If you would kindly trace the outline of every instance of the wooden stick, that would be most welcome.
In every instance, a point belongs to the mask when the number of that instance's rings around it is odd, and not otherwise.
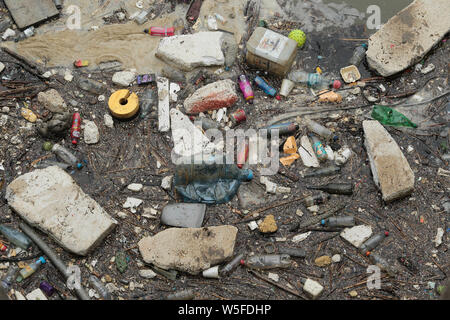
[[[258,278],[271,284],[277,287],[282,290],[287,292],[302,299],[306,300],[308,299],[304,297],[297,292],[291,289],[284,287],[277,283],[271,280],[264,277],[255,271],[249,270],[250,274],[251,273]]]

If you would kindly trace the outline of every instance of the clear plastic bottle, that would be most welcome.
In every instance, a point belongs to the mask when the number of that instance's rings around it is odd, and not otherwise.
[[[306,125],[311,132],[316,134],[330,141],[333,140],[337,142],[338,138],[332,131],[318,123],[314,121],[309,119],[305,119],[304,121]]]
[[[232,273],[233,270],[240,264],[242,259],[244,258],[244,254],[239,254],[222,268],[220,271],[220,275],[225,276],[227,276]]]
[[[111,300],[111,295],[109,291],[97,277],[93,275],[92,274],[89,278],[89,282],[104,300]]]
[[[395,276],[396,272],[397,274],[398,272],[397,268],[390,265],[387,260],[382,257],[379,255],[372,252],[369,255],[369,260],[374,264],[378,266],[381,270],[386,272],[387,273],[391,276]]]
[[[322,192],[321,193],[311,196],[309,196],[303,200],[304,203],[306,207],[310,207],[312,206],[321,204],[326,202],[330,197],[331,196],[326,194]]]
[[[26,235],[19,231],[6,226],[7,225],[0,225],[0,233],[4,235],[10,242],[19,247],[25,250],[26,250],[30,247],[32,242],[31,241]]]
[[[351,227],[355,225],[355,221],[354,216],[345,216],[343,217],[332,217],[325,219],[322,220],[321,223],[322,226],[331,227]]]
[[[46,259],[45,261],[44,257],[40,257],[39,259],[34,262],[30,264],[25,266],[24,268],[19,271],[19,275],[16,280],[18,282],[20,282],[27,278],[36,272],[41,265],[46,263]]]
[[[340,172],[341,168],[339,166],[331,165],[333,166],[313,170],[310,172],[303,174],[303,177],[320,177],[325,176],[334,175]]]
[[[325,89],[330,88],[339,89],[341,86],[341,82],[338,80],[333,80],[316,73],[309,73],[302,71],[298,70],[294,70],[288,75],[288,79],[294,82],[304,84],[311,88],[320,89]]]
[[[288,268],[291,264],[290,256],[286,254],[280,254],[278,255],[256,255],[248,258],[244,263],[244,265],[252,269],[259,269],[266,270],[264,269],[284,268]]]
[[[279,248],[278,252],[281,254],[286,254],[292,257],[303,258],[307,257],[306,256],[306,252],[305,249],[299,248],[291,248],[281,247],[283,248]]]
[[[143,95],[140,99],[141,103],[141,110],[140,117],[141,119],[145,119],[151,112],[153,106],[157,105],[158,100],[158,96],[156,92],[156,91],[151,88],[150,88],[145,91]]]
[[[367,48],[368,48],[367,44],[362,44],[362,45],[355,48],[352,58],[349,61],[350,65],[360,66],[358,65],[362,62],[366,55]]]
[[[370,251],[374,249],[388,236],[389,236],[389,232],[385,231],[385,232],[374,235],[363,243],[360,248],[360,252],[367,255],[370,255]]]
[[[94,94],[101,94],[106,90],[105,86],[101,83],[97,81],[84,77],[80,77],[78,81],[78,86],[83,90],[90,92]]]
[[[15,265],[11,265],[8,270],[6,276],[1,280],[0,285],[6,291],[8,291],[10,289],[19,268]]]
[[[62,146],[58,144],[55,144],[52,149],[52,150],[57,156],[59,158],[63,161],[70,165],[74,168],[76,167],[79,168],[82,166],[77,157],[70,152],[69,150]]]

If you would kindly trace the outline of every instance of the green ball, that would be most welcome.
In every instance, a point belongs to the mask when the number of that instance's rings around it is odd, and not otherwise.
[[[293,40],[294,40],[298,43],[298,47],[302,47],[305,44],[306,40],[306,34],[301,30],[298,29],[291,31],[288,37]]]
[[[52,149],[53,145],[51,142],[44,142],[43,147],[44,150],[46,151],[50,151]]]

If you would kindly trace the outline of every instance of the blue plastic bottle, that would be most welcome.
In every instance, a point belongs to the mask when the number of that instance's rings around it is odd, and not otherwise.
[[[278,99],[279,99],[279,96],[276,96],[277,92],[275,88],[271,87],[265,80],[258,76],[254,79],[255,84],[267,94]]]

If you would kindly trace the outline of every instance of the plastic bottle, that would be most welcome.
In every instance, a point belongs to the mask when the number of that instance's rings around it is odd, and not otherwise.
[[[353,187],[354,187],[352,183],[330,183],[330,184],[319,186],[307,186],[308,189],[316,190],[320,190],[331,194],[350,195],[354,194],[353,193]]]
[[[50,166],[57,166],[62,169],[65,170],[66,170],[71,166],[65,163],[53,161],[47,160],[42,160],[44,161],[40,161],[35,167],[38,169],[41,169],[46,168]]]
[[[77,112],[78,113],[74,113],[72,119],[71,134],[72,144],[76,145],[81,135],[81,118],[79,113]]]
[[[275,99],[279,100],[281,99],[280,96],[276,95],[277,92],[275,88],[271,87],[264,79],[258,76],[254,79],[255,84],[267,94],[271,96],[277,98]]]
[[[384,271],[393,277],[398,272],[397,268],[394,267],[389,264],[384,258],[379,255],[372,252],[369,255],[369,259],[372,263],[376,265],[383,271]]]
[[[271,127],[262,128],[267,130],[268,137],[269,136],[271,136],[274,131],[277,130],[279,136],[287,135],[291,135],[297,132],[299,128],[299,124],[293,122],[291,123],[285,123],[269,126]]]
[[[144,29],[144,33],[147,33],[153,36],[165,36],[163,37],[173,36],[175,33],[175,28],[173,27],[168,27],[170,28],[164,27],[152,27],[149,29]]]
[[[227,179],[243,181],[248,181],[253,179],[253,172],[247,169],[241,170],[234,164],[226,164],[224,159],[222,164],[204,162],[201,164],[183,164],[176,166],[175,171],[174,185],[186,185],[192,182],[212,182],[221,179]]]
[[[331,88],[335,89],[339,89],[341,86],[341,82],[338,80],[333,80],[316,73],[309,73],[299,70],[295,70],[288,75],[288,79],[294,82],[305,84],[310,88],[321,89]]]
[[[399,127],[404,126],[402,127],[416,128],[419,126],[412,122],[403,114],[387,106],[375,105],[372,112],[371,116],[376,120],[385,125]]]
[[[76,167],[81,169],[82,165],[76,156],[73,155],[69,150],[62,146],[58,144],[55,144],[52,149],[52,150],[57,156],[59,158],[63,161],[75,168]]]
[[[8,270],[6,276],[1,280],[0,285],[5,291],[9,291],[14,280],[18,270],[19,270],[18,266],[14,265],[11,265]]]
[[[363,45],[359,46],[354,50],[352,58],[349,60],[349,64],[352,65],[359,66],[359,65],[363,60],[365,58],[367,49],[368,49],[368,45],[366,44],[361,44]]]
[[[388,235],[389,237],[389,232],[385,231],[385,232],[374,235],[363,243],[360,248],[360,252],[368,256],[369,255],[371,254],[371,250],[375,249]]]
[[[141,119],[145,119],[151,112],[152,111],[152,107],[157,105],[158,99],[158,97],[156,91],[151,88],[148,88],[144,93],[140,100],[141,102],[141,110],[140,117]]]
[[[89,278],[89,282],[104,300],[111,300],[111,295],[110,293],[100,280],[95,276],[93,275],[92,274]]]
[[[330,197],[331,196],[326,194],[322,192],[321,193],[305,198],[303,201],[306,207],[310,207],[312,206],[321,204],[326,202]]]
[[[325,176],[334,175],[340,172],[341,168],[338,166],[333,165],[328,167],[317,169],[318,170],[313,170],[310,172],[303,174],[303,177],[320,177]]]
[[[264,269],[285,268],[289,267],[291,263],[290,256],[286,254],[281,254],[277,255],[256,255],[248,258],[244,263],[244,265],[252,269]]]
[[[0,225],[0,233],[4,235],[9,241],[10,242],[19,247],[25,250],[29,248],[30,247],[32,242],[31,241],[26,235],[19,231],[6,226],[7,225]]]
[[[182,291],[176,292],[167,296],[167,300],[191,300],[194,298],[194,294],[192,290],[190,289],[186,290],[184,290]]]
[[[306,253],[305,249],[297,248],[285,248],[281,247],[283,248],[279,248],[278,252],[281,254],[286,254],[290,256],[291,257],[304,258],[306,257]]]
[[[326,152],[324,147],[321,141],[314,135],[310,135],[310,137],[312,141],[312,146],[318,160],[321,161],[326,161],[328,158],[327,152]]]
[[[238,148],[237,157],[237,167],[240,169],[242,169],[248,158],[249,154],[249,143],[247,139],[245,142],[241,144]]]
[[[253,104],[254,97],[254,93],[249,80],[248,79],[245,75],[241,75],[239,78],[239,84],[240,88],[243,93],[245,100],[249,102],[251,104]]]
[[[311,132],[316,134],[330,141],[332,140],[337,142],[338,138],[332,131],[318,123],[314,121],[309,119],[305,119],[304,121],[306,125]]]
[[[239,254],[222,268],[219,272],[221,276],[227,276],[232,273],[233,270],[238,267],[244,257],[244,254]]]
[[[97,81],[84,77],[79,77],[78,84],[78,85],[81,89],[92,93],[100,95],[101,94],[106,90],[105,86],[101,83]]]
[[[345,216],[341,217],[332,217],[325,219],[321,220],[321,225],[327,227],[333,228],[334,227],[351,227],[355,225],[355,221],[354,216]]]
[[[19,275],[16,280],[17,282],[21,282],[23,280],[27,278],[36,272],[41,265],[46,263],[46,260],[43,258],[45,257],[40,257],[39,259],[34,262],[30,264],[25,266],[24,268],[19,271]]]

